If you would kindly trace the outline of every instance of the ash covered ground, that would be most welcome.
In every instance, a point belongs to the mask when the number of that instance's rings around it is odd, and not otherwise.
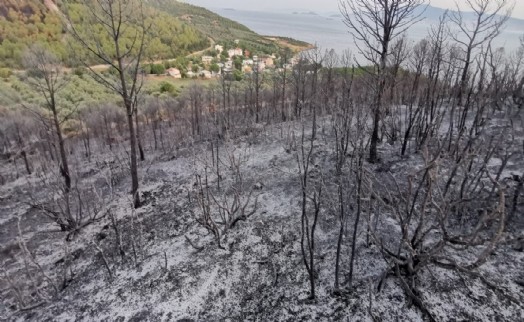
[[[340,269],[341,290],[334,292],[335,259],[339,234],[339,219],[336,213],[336,193],[326,193],[316,229],[315,262],[316,299],[310,299],[309,278],[301,254],[301,205],[302,191],[297,157],[300,153],[301,122],[289,122],[257,128],[218,144],[218,159],[213,142],[189,142],[168,153],[151,152],[140,166],[140,192],[143,206],[135,210],[128,192],[130,183],[125,161],[113,151],[86,160],[80,156],[76,157],[76,175],[82,179],[80,189],[91,188],[98,193],[89,195],[102,215],[69,238],[39,209],[28,203],[28,199],[49,202],[58,198],[49,183],[54,180],[40,174],[26,175],[0,186],[0,241],[2,272],[0,283],[0,319],[8,321],[392,321],[422,321],[431,319],[409,298],[396,274],[389,272],[391,261],[385,257],[380,244],[395,245],[401,232],[398,220],[391,212],[366,209],[362,210],[356,235],[354,270],[351,286],[347,282],[356,209],[350,204],[341,250]],[[416,276],[417,296],[435,321],[521,321],[524,315],[524,255],[523,248],[524,208],[521,200],[515,214],[508,222],[496,248],[481,266],[471,269],[476,275],[428,263]],[[228,198],[237,193],[242,204],[246,202],[249,215],[239,220],[220,237],[220,246],[214,235],[196,220],[203,215],[198,200],[204,179],[217,199]],[[401,158],[398,145],[383,143],[379,149],[382,161],[375,165],[363,162],[371,176],[384,182],[388,176],[404,182],[424,165],[423,152],[415,152]],[[317,126],[318,133],[311,158],[311,179],[323,183],[327,192],[335,181],[333,135],[329,118],[321,118]],[[458,245],[445,249],[441,256],[468,261],[484,251],[489,243],[485,242],[468,248]],[[524,159],[511,158],[500,177],[510,177],[523,171]],[[496,174],[502,161],[494,156],[488,164],[489,170]],[[465,219],[459,226],[466,231],[473,230],[477,221]],[[242,174],[242,191],[235,190],[235,175]],[[13,172],[13,164],[2,163],[3,174]],[[210,207],[216,223],[220,226],[219,209]],[[427,239],[427,247],[432,247],[436,235]],[[509,206],[512,191],[509,187],[506,191]],[[442,161],[443,172],[451,168]],[[311,135],[310,124],[303,135]],[[498,227],[496,220],[485,224]]]

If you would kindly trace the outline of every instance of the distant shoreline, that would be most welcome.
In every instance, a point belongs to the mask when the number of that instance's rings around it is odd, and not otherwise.
[[[312,44],[303,41],[288,37],[282,36],[266,35],[261,36],[267,39],[276,43],[277,45],[282,46],[289,48],[294,51],[299,52],[301,52],[309,50],[314,48],[316,47]]]

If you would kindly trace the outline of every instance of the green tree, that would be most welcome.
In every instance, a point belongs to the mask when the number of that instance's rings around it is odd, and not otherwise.
[[[214,63],[210,65],[210,71],[215,72],[213,73],[218,73],[220,70],[220,68],[218,64]]]
[[[240,70],[242,69],[242,58],[238,56],[235,56],[233,63],[235,68],[235,69]]]
[[[233,76],[236,82],[237,81],[242,81],[243,79],[243,73],[239,70],[234,70],[233,75]]]

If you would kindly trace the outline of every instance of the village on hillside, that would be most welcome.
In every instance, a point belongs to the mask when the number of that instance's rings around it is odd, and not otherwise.
[[[239,40],[234,40],[234,46],[229,47],[225,45],[216,44],[213,48],[203,52],[203,55],[195,55],[187,57],[168,60],[158,64],[150,64],[145,67],[145,73],[150,74],[169,76],[175,79],[181,79],[185,78],[190,79],[212,79],[225,74],[233,75],[235,80],[241,80],[245,74],[251,74],[256,70],[259,72],[274,70],[280,71],[284,69],[290,69],[296,62],[297,58],[292,55],[288,55],[289,58],[284,61],[282,57],[275,53],[268,54],[264,53],[259,53],[239,46]]]

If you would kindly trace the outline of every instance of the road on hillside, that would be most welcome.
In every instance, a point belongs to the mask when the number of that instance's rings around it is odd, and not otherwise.
[[[215,45],[215,40],[210,37],[208,37],[209,40],[211,44],[210,47],[207,48],[200,51],[194,52],[186,56],[188,58],[195,57],[193,56],[198,56],[203,54],[207,51],[209,50],[213,50]]]
[[[188,58],[201,55],[207,51],[210,50],[214,49],[215,44],[215,40],[210,37],[208,38],[211,44],[209,47],[199,51],[195,52],[192,53],[186,56]],[[108,64],[97,64],[99,65],[95,65],[89,66],[89,69],[96,71],[103,71],[109,69],[110,65]],[[150,62],[145,61],[144,63],[148,63],[159,64],[163,63],[165,61],[171,61],[176,59],[174,58],[170,58],[172,59],[163,59]]]

